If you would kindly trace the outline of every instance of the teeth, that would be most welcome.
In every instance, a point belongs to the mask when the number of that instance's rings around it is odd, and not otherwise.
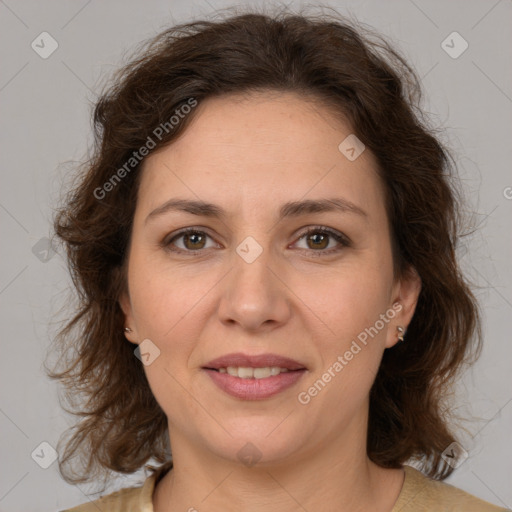
[[[278,374],[288,372],[289,370],[285,368],[275,367],[264,367],[260,368],[242,367],[228,367],[226,368],[219,368],[219,373],[228,373],[229,375],[245,379],[253,378],[260,379],[278,375]]]

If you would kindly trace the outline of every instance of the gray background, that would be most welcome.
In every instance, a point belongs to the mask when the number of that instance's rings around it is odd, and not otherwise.
[[[0,511],[53,511],[87,501],[88,486],[69,486],[59,476],[56,462],[44,470],[35,461],[48,462],[48,448],[38,446],[45,441],[55,448],[60,434],[73,421],[59,407],[56,384],[46,379],[42,366],[69,283],[62,255],[46,251],[52,212],[73,162],[82,159],[91,140],[90,103],[95,100],[100,82],[121,64],[124,53],[169,24],[206,16],[213,10],[235,4],[218,0],[129,1],[28,1],[0,0],[0,44],[1,172],[0,209],[1,245],[0,291],[2,339],[0,402]],[[511,40],[512,4],[510,0],[449,1],[444,0],[340,1],[325,3],[370,25],[386,35],[408,56],[422,77],[427,96],[425,106],[435,125],[448,131],[446,135],[456,155],[473,219],[479,230],[459,248],[465,270],[476,285],[483,312],[485,348],[477,365],[465,374],[458,387],[456,412],[470,418],[463,444],[470,456],[447,481],[496,504],[512,508],[512,450],[510,438],[512,414],[510,319],[512,315],[510,226],[512,205],[511,144],[512,105]],[[455,30],[470,44],[459,58],[450,57],[440,44]],[[58,49],[45,60],[30,45],[45,30],[58,42]],[[115,485],[132,485],[144,476],[140,473],[119,479]],[[456,51],[461,41],[453,42]]]

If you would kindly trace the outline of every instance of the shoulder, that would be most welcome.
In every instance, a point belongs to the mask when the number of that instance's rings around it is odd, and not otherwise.
[[[427,512],[433,510],[437,512],[499,512],[506,511],[507,509],[493,505],[449,484],[429,478],[413,467],[404,465],[405,474],[405,478],[402,490],[392,512]]]
[[[158,473],[155,473],[146,479],[142,486],[136,487],[125,488],[90,502],[68,509],[61,511],[62,512],[153,512],[152,498]]]

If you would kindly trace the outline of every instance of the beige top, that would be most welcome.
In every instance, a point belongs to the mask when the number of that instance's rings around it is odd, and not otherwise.
[[[479,499],[470,494],[444,482],[433,480],[425,476],[421,472],[410,466],[404,465],[405,479],[399,496],[391,512],[500,512],[508,510]],[[157,471],[147,479],[141,487],[126,488],[94,501],[62,512],[153,512],[152,496],[160,471]]]

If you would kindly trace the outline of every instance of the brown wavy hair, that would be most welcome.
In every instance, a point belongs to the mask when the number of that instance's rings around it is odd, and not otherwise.
[[[307,99],[312,97],[351,124],[352,130],[375,156],[386,191],[386,206],[390,222],[396,277],[414,267],[421,279],[422,287],[414,315],[403,342],[385,351],[370,397],[367,451],[369,458],[382,467],[397,468],[409,460],[416,460],[425,474],[442,480],[453,471],[441,459],[441,452],[455,440],[444,403],[456,373],[480,353],[481,337],[478,306],[459,268],[454,251],[462,233],[460,194],[454,160],[421,109],[421,87],[416,72],[389,42],[366,27],[334,13],[296,14],[283,10],[276,13],[239,11],[215,20],[190,22],[169,28],[140,47],[131,61],[116,73],[94,107],[95,140],[91,156],[78,170],[77,180],[55,218],[55,233],[65,246],[71,275],[78,294],[78,310],[54,340],[61,358],[49,374],[63,383],[69,410],[82,419],[68,431],[59,462],[61,474],[69,482],[84,482],[105,472],[133,473],[151,459],[160,464],[172,464],[165,414],[153,396],[141,364],[123,333],[124,319],[118,299],[126,283],[124,271],[143,158],[131,168],[124,165],[152,136],[157,149],[173,142],[196,115],[179,116],[179,122],[157,139],[154,129],[166,123],[188,103],[226,94],[250,92],[293,92]]]

